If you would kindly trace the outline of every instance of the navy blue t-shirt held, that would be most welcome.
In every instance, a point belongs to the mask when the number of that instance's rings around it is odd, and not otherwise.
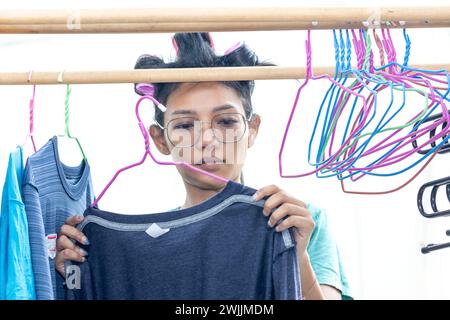
[[[268,218],[262,214],[264,200],[254,201],[252,197],[256,190],[230,180],[223,190],[207,200],[190,208],[160,213],[137,215],[125,215],[89,208],[85,212],[85,220],[78,227],[90,241],[90,246],[82,246],[89,254],[85,263],[66,263],[67,299],[141,299],[162,300],[177,299],[181,300],[222,299],[244,300],[251,299],[265,300],[280,299],[301,300],[301,289],[294,237],[291,230],[279,232],[267,226]]]

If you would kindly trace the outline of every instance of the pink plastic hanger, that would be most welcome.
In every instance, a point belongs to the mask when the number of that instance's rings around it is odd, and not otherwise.
[[[394,82],[402,82],[407,89],[411,87],[408,83],[411,79],[415,82],[419,81],[426,82],[425,86],[431,91],[430,98],[433,101],[430,105],[436,102],[440,103],[442,107],[442,99],[440,99],[434,95],[431,84],[425,80],[417,80],[409,76],[405,73],[400,74],[396,72],[395,68],[391,68],[392,73],[380,72],[375,72],[378,74],[382,74],[384,78],[389,79]],[[387,147],[400,141],[405,141],[406,138],[411,137],[411,140],[415,140],[419,136],[426,134],[433,128],[437,127],[440,123],[435,123],[426,128],[421,129],[406,136],[390,142],[380,147],[379,146],[402,129],[397,130],[375,146],[361,154],[361,158]],[[384,165],[380,165],[388,160],[392,160],[392,158],[386,157],[377,165],[372,166],[369,168],[360,168],[354,167],[348,170],[349,172],[359,170],[369,170],[394,163],[404,159],[405,157],[395,161],[386,163]],[[388,54],[391,62],[395,62],[395,51],[389,49],[393,49],[393,45],[389,44],[391,48],[387,48]],[[405,143],[389,153],[390,155],[409,143],[411,141]],[[407,156],[411,155],[419,149],[417,147],[416,150],[408,150]],[[356,147],[356,143],[349,152],[351,154]],[[393,158],[398,158],[406,154],[403,154],[394,156]],[[410,122],[420,115],[419,112]],[[339,165],[341,162],[337,162],[332,165]],[[425,145],[431,141],[428,141],[422,145]],[[444,122],[442,118],[440,122]],[[418,132],[418,136],[414,134]],[[344,160],[348,158],[348,156],[344,158]],[[353,177],[352,180],[356,181]],[[379,43],[377,40],[377,46]]]
[[[439,124],[437,123],[428,127],[415,132],[405,137],[399,139],[395,141],[391,141],[387,144],[380,148],[372,148],[366,151],[360,156],[361,158],[367,155],[380,150],[400,141],[404,141],[406,137],[412,137],[411,140],[415,140],[419,136],[426,134],[433,127],[435,127]],[[389,71],[393,73],[379,72],[375,72],[379,74],[383,74],[383,78],[390,78],[394,82],[403,82],[407,88],[412,87],[404,81],[418,82],[416,81],[428,82],[425,80],[417,80],[414,78],[408,77],[407,73],[398,74],[395,69],[390,67]],[[347,170],[350,172],[360,170],[370,170],[379,167],[386,166],[404,159],[408,156],[412,155],[416,150],[411,150],[408,152],[403,154],[397,155],[393,158],[399,159],[393,162],[388,162],[383,165],[380,164],[389,160],[394,160],[386,156],[377,166],[372,166],[369,168],[358,168],[354,167]],[[395,62],[396,56],[393,46],[388,29],[389,43],[386,39],[384,33],[383,36],[384,40],[383,43],[387,48],[389,62]],[[364,44],[362,40],[356,40],[355,34],[352,30],[354,37],[353,41],[356,51],[358,58],[358,66],[362,66],[361,56],[360,52],[365,51]],[[431,91],[430,99],[437,103],[436,99],[442,101],[442,99],[434,98],[432,87],[430,83],[426,83],[424,86],[428,87]],[[383,61],[383,53],[382,49],[380,45],[381,41],[376,37],[376,42],[379,46],[380,52],[380,60]],[[330,167],[335,170],[341,170],[341,168],[333,168],[335,166],[343,162],[344,161],[337,161],[339,162],[332,163],[327,166],[329,169]],[[352,154],[357,144],[353,144],[355,145],[345,154]],[[389,153],[391,154],[409,143],[409,141]],[[393,136],[393,134],[375,146],[377,147]],[[371,70],[373,70],[373,59],[371,59]],[[369,105],[370,109],[374,101],[371,101]],[[349,155],[344,157],[344,160],[348,159]],[[329,158],[332,154],[330,151]],[[431,141],[429,141],[423,145],[425,145]],[[354,127],[351,131],[354,132]],[[352,180],[357,180],[352,177]],[[405,156],[400,159],[397,158]],[[419,74],[416,71],[415,74]],[[419,135],[415,135],[416,132]],[[420,115],[419,113],[416,117]],[[352,88],[354,90],[356,89]],[[331,150],[331,144],[330,147]]]
[[[364,124],[368,115],[368,106],[366,97],[334,80],[330,75],[326,74],[317,76],[313,75],[311,61],[311,50],[310,29],[307,32],[307,40],[305,40],[307,57],[307,69],[305,81],[299,88],[290,113],[283,137],[279,153],[279,176],[285,178],[295,178],[304,177],[315,173],[325,168],[337,158],[339,153],[343,150],[346,145],[348,145],[355,134]],[[297,107],[299,98],[303,88],[307,86],[309,80],[318,80],[323,78],[327,79],[339,87],[345,92],[352,96],[356,96],[361,99],[363,103],[362,107],[364,114],[361,122],[349,135],[349,137],[335,153],[335,154],[325,161],[314,170],[305,173],[288,175],[283,173],[282,161],[285,144],[294,114]]]
[[[317,172],[323,169],[340,163],[335,161],[338,155],[348,143],[354,134],[365,121],[366,114],[371,107],[371,103],[367,106],[367,99],[363,99],[364,104],[362,111],[363,119],[358,122],[358,127],[352,129],[348,139],[343,143],[339,149],[332,154],[330,153],[329,158],[323,161],[320,166],[309,172],[295,175],[284,175],[282,171],[282,157],[286,136],[290,126],[293,114],[294,113],[301,90],[305,87],[309,79],[315,80],[325,77],[334,82],[328,75],[316,76],[312,76],[311,69],[311,60],[310,35],[308,30],[307,51],[307,73],[306,80],[299,89],[286,128],[279,155],[279,168],[280,176],[290,178],[306,176]],[[406,72],[401,74],[396,72],[395,67],[391,66],[388,72],[376,72],[382,74],[386,78],[390,78],[398,82],[405,79],[409,80],[411,79],[415,82],[420,81],[425,82],[425,86],[431,90],[430,99],[435,101],[438,100],[443,107],[442,99],[434,95],[431,84],[425,80],[417,80],[410,76],[408,77]],[[408,152],[392,157],[385,157],[382,162],[376,166],[381,167],[389,165],[402,160],[407,157],[413,154],[416,150],[409,150]],[[408,144],[419,136],[425,134],[433,127],[437,127],[438,122],[423,129],[414,132],[402,138],[412,137],[410,140],[394,150],[396,151]],[[388,42],[383,33],[384,43],[388,52],[389,63],[395,61],[396,57],[391,40]],[[361,52],[365,51],[363,47],[362,40],[354,42],[354,47],[359,49],[358,61],[358,65],[361,66],[362,60]],[[367,155],[379,150],[375,148],[371,148],[362,155]],[[359,170],[369,170],[375,168],[375,165],[370,168],[354,168],[348,171]],[[400,141],[402,139],[395,141],[390,141],[389,145],[384,145],[381,149]],[[429,141],[418,148],[420,148],[429,143]],[[384,139],[380,144],[385,142],[388,139]],[[439,138],[433,137],[434,141]],[[445,114],[444,119],[449,115]],[[446,132],[439,134],[442,136]],[[413,73],[418,74],[417,71]],[[415,118],[420,115],[419,113]]]
[[[386,157],[376,165],[374,165],[369,168],[353,168],[349,169],[350,172],[354,170],[365,170],[370,171],[376,168],[388,166],[403,160],[437,139],[435,136],[420,146],[413,149],[410,149],[406,152],[393,156],[389,156],[395,153],[400,149],[406,146],[419,137],[426,134],[431,130],[439,126],[444,123],[448,123],[448,114],[446,111],[442,118],[430,125],[393,141],[389,141],[389,143],[384,145],[380,148],[379,146],[395,134],[402,130],[397,130],[375,146],[365,152],[363,156],[373,153],[398,142],[403,141],[403,143],[390,152],[387,157]],[[400,73],[398,73],[395,67],[391,66],[388,72],[381,71],[376,73],[381,74],[386,78],[396,82],[402,82],[407,88],[411,88],[408,82],[418,83],[419,81],[424,82],[423,86],[429,88],[429,97],[432,101],[429,106],[437,102],[445,112],[446,106],[441,97],[435,95],[433,90],[434,86],[426,79],[420,79],[414,78],[410,75],[411,71]],[[395,50],[388,30],[389,41],[385,38],[384,29],[383,32],[384,43],[387,51],[390,62],[395,62],[396,56]],[[437,135],[439,138],[448,134],[448,125],[445,131],[444,129]],[[351,178],[354,182],[364,175],[364,173],[357,178]],[[419,72],[413,72],[413,75],[423,75]],[[420,115],[420,113],[410,120],[411,121]]]
[[[26,144],[29,138],[31,140],[34,152],[36,152],[36,147],[35,145],[33,133],[34,129],[34,102],[35,98],[36,84],[33,84],[33,92],[32,97],[29,102],[29,132],[26,137],[24,142],[22,146],[23,149]],[[32,71],[30,71],[28,75],[28,82],[31,82]]]
[[[93,203],[90,207],[95,207],[108,189],[112,184],[120,173],[127,170],[140,165],[144,163],[148,155],[156,163],[160,165],[180,165],[196,172],[198,172],[215,179],[223,183],[228,183],[229,179],[224,178],[198,168],[188,163],[184,162],[172,162],[160,161],[155,158],[152,153],[150,149],[150,139],[149,134],[146,129],[143,123],[139,114],[139,107],[142,101],[147,100],[151,100],[154,104],[154,106],[159,108],[164,112],[166,108],[155,99],[152,95],[153,89],[151,85],[147,85],[147,87],[141,85],[140,88],[141,91],[147,93],[147,95],[141,97],[136,104],[135,111],[139,126],[145,142],[145,152],[143,158],[138,162],[125,167],[118,170],[113,177],[106,186]]]

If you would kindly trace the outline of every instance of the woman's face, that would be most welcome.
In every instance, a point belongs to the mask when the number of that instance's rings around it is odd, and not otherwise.
[[[256,137],[260,121],[258,115],[251,121],[247,120],[240,97],[236,91],[218,82],[203,82],[201,83],[184,83],[171,94],[166,103],[167,110],[164,115],[164,130],[154,125],[150,129],[150,133],[160,152],[167,155],[171,154],[174,161],[180,161],[189,163],[203,170],[228,179],[238,181],[246,157],[247,149],[252,146]],[[176,167],[186,182],[200,188],[213,189],[221,188],[224,184],[215,179],[181,166]]]

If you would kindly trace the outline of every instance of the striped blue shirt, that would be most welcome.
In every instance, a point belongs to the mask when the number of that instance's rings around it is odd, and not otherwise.
[[[84,159],[78,167],[69,167],[62,163],[59,156],[57,136],[53,136],[44,146],[28,159],[25,167],[23,181],[23,198],[28,221],[32,263],[35,282],[36,298],[40,300],[64,299],[63,278],[56,272],[54,259],[56,252],[56,235],[68,217],[82,214],[87,207],[93,202],[94,197],[88,162]]]

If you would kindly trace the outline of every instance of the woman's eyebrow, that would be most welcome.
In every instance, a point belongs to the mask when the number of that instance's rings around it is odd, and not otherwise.
[[[177,110],[171,113],[171,115],[184,114],[196,114],[196,112],[191,110],[183,109],[185,110],[181,109],[183,110]]]
[[[212,112],[216,112],[231,109],[238,109],[233,105],[229,104],[226,104],[215,107],[212,111]],[[175,111],[171,113],[171,115],[184,114],[196,114],[196,112],[192,110],[185,109],[181,109],[179,110],[175,110]]]
[[[236,107],[230,104],[226,104],[218,106],[213,109],[213,112],[215,112],[231,109],[237,109]]]

